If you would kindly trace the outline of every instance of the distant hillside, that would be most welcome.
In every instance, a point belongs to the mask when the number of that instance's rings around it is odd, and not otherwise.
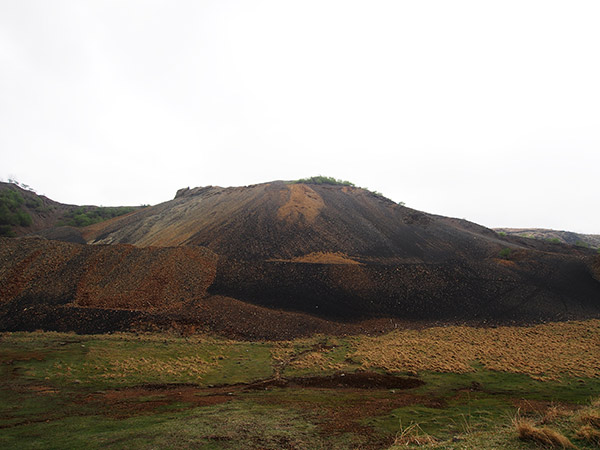
[[[595,248],[600,248],[600,235],[588,234],[581,234],[572,232],[547,229],[531,228],[496,228],[495,231],[501,234],[537,239],[553,243],[562,243],[584,247]]]
[[[14,183],[0,182],[0,236],[13,237],[34,234],[38,234],[47,238],[82,243],[86,243],[78,229],[87,226],[125,214],[135,211],[141,207],[114,207],[82,206],[63,204],[39,195],[30,189],[26,189]]]

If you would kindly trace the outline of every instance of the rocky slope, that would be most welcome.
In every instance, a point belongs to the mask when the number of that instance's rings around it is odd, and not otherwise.
[[[206,246],[223,257],[247,260],[290,260],[315,253],[346,255],[346,259],[364,262],[439,262],[462,257],[483,257],[496,254],[505,244],[497,234],[490,230],[468,222],[429,215],[400,205],[363,189],[344,186],[289,184],[280,181],[246,187],[230,188],[208,187],[179,191],[175,199],[85,230],[84,235],[88,242],[99,244],[127,243],[139,246]]]
[[[399,321],[369,320],[351,324],[333,322],[310,315],[295,312],[264,308],[224,296],[210,294],[207,290],[215,278],[218,257],[208,249],[199,247],[153,248],[137,248],[131,245],[93,246],[46,240],[39,238],[0,238],[0,331],[35,330],[75,331],[81,333],[99,333],[124,330],[140,331],[171,330],[183,333],[208,332],[249,339],[286,339],[318,332],[331,334],[342,333],[363,333],[388,330],[398,325]]]
[[[348,332],[379,329],[407,322],[523,323],[600,316],[600,284],[598,276],[598,255],[589,249],[503,235],[467,221],[431,215],[408,208],[365,190],[348,186],[285,183],[280,181],[239,188],[206,187],[180,190],[173,200],[81,229],[81,238],[92,245],[77,245],[37,239],[4,239],[0,258],[0,329],[19,329],[36,322],[40,328],[57,327],[88,331],[93,322],[95,329],[123,329],[150,324],[209,329],[236,336],[267,337],[296,335],[321,330]],[[33,314],[32,308],[46,311],[41,316]]]

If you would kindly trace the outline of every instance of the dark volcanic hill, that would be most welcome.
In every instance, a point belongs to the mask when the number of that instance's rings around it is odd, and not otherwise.
[[[346,331],[366,330],[407,321],[431,322],[516,323],[600,316],[600,266],[596,253],[588,249],[507,236],[466,221],[427,214],[397,204],[372,192],[348,186],[276,182],[233,188],[208,187],[180,190],[173,200],[81,229],[81,237],[91,245],[79,245],[33,239],[5,239],[0,257],[0,329],[18,329],[31,322],[32,310],[38,311],[37,328],[52,328],[58,317],[71,317],[60,321],[62,329],[85,330],[87,313],[94,322],[95,329],[126,329],[151,322],[158,326],[181,324],[249,337],[286,336],[335,329]]]
[[[344,254],[347,259],[365,262],[437,262],[464,257],[483,257],[498,250],[503,245],[497,234],[490,230],[470,223],[425,214],[402,206],[363,189],[346,186],[289,184],[280,181],[246,187],[230,188],[208,187],[179,191],[175,199],[134,214],[99,225],[85,234],[89,242],[103,244],[126,243],[142,246],[206,246],[221,256],[248,261],[283,260],[304,257],[315,252]]]

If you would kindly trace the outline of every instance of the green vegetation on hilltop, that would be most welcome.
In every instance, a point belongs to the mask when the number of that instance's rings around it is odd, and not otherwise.
[[[25,201],[23,197],[18,191],[11,189],[6,189],[0,192],[0,236],[7,236],[11,237],[15,235],[12,226],[22,226],[26,227],[31,225],[32,221],[31,217],[23,208]]]
[[[349,181],[326,176],[318,175],[320,176],[315,176],[291,181],[288,183],[293,184],[313,184],[322,185],[345,186],[356,187],[367,191],[381,198],[386,198],[381,192],[372,190],[368,188],[364,187],[358,187],[353,183]],[[403,202],[398,202],[399,205],[403,206],[406,204]]]
[[[64,218],[59,221],[58,225],[63,226],[85,227],[93,224],[129,213],[137,209],[133,207],[93,207],[81,206],[70,212],[65,214]]]
[[[355,184],[349,181],[333,178],[335,177],[330,177],[319,175],[320,176],[315,176],[292,181],[291,184],[300,184],[298,183],[306,184],[320,184],[333,185],[350,186],[355,187]]]

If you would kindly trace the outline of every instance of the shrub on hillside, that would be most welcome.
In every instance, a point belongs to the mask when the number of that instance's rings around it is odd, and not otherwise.
[[[25,199],[25,206],[26,206],[31,209],[36,210],[42,210],[44,209],[42,200],[37,196],[29,196],[29,197]]]
[[[306,184],[329,185],[344,186],[357,187],[355,184],[349,181],[320,175],[307,178],[298,179],[290,182],[292,184]],[[364,187],[359,187],[359,189],[365,190],[382,199],[387,199],[381,192],[377,191]],[[398,202],[398,205],[405,206],[405,202]]]
[[[18,191],[10,189],[5,189],[0,194],[0,236],[14,236],[13,226],[21,226],[26,227],[31,225],[32,221],[31,217],[23,208],[24,200],[22,196]]]
[[[116,217],[126,214],[135,210],[135,207],[86,207],[82,206],[68,213],[59,221],[59,225],[64,226],[84,227]]]
[[[355,187],[355,184],[349,181],[333,178],[335,177],[329,177],[320,175],[301,179],[293,181],[294,184],[300,183],[307,184],[318,184],[337,185],[350,186]]]

